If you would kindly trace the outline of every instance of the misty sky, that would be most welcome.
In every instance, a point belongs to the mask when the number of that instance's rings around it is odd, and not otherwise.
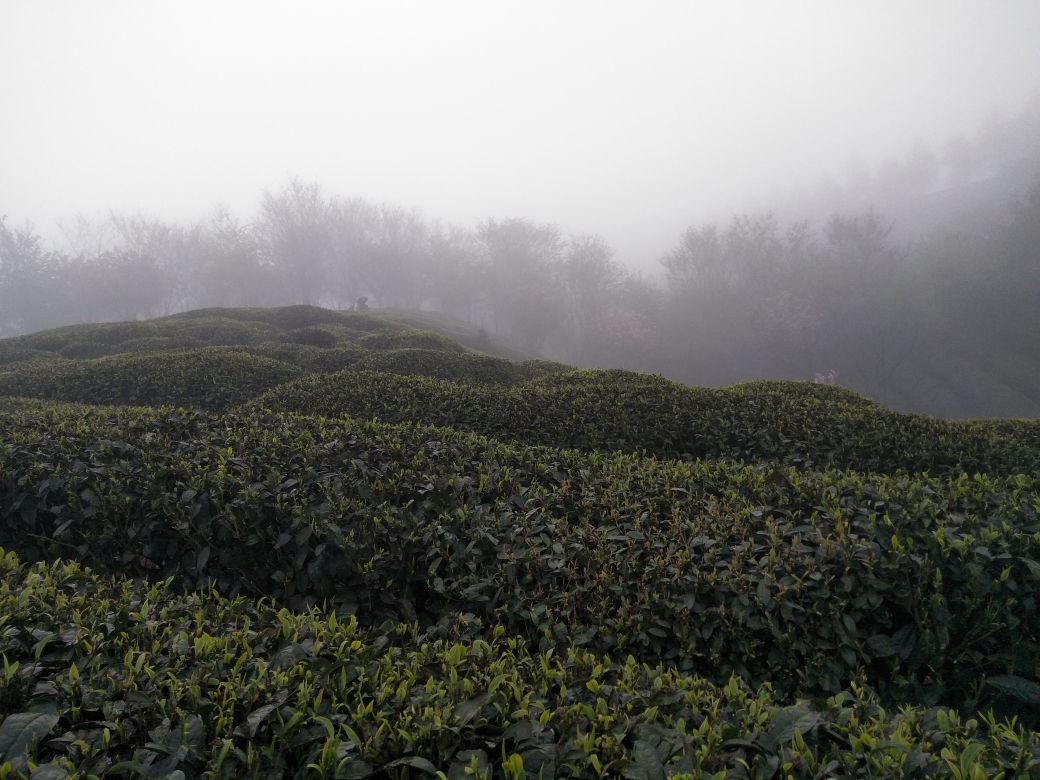
[[[480,218],[520,216],[555,222],[567,233],[602,233],[628,263],[654,261],[694,221],[727,215],[748,202],[840,172],[854,157],[871,165],[922,140],[939,148],[953,132],[969,134],[992,112],[1012,113],[1040,93],[1040,6],[1039,2],[591,3],[70,3],[0,1],[0,211],[18,225],[30,217],[43,235],[55,235],[55,219],[127,209],[173,220],[199,219],[221,203],[243,218],[253,214],[262,188],[278,188],[292,175],[322,182],[327,192],[422,209],[423,215],[472,228]]]

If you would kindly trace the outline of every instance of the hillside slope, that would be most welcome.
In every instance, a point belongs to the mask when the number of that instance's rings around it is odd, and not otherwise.
[[[28,360],[63,358],[95,358],[114,354],[216,346],[253,345],[274,341],[319,347],[341,346],[364,340],[366,336],[382,335],[369,340],[370,348],[386,349],[393,340],[388,334],[411,333],[411,337],[398,335],[397,347],[427,347],[436,343],[440,349],[463,351],[467,349],[507,359],[533,359],[537,357],[467,324],[431,314],[382,312],[356,313],[309,306],[289,306],[269,309],[219,308],[194,310],[152,320],[67,326],[0,340],[0,366]]]
[[[867,472],[1028,473],[1040,470],[1040,421],[949,421],[891,411],[853,392],[838,387],[800,382],[759,381],[722,388],[691,388],[659,377],[620,370],[587,370],[549,373],[511,386],[479,385],[424,376],[396,376],[378,372],[354,370],[327,375],[314,375],[288,382],[262,395],[244,407],[256,413],[266,410],[338,417],[344,414],[393,422],[414,421],[472,431],[506,440],[590,450],[641,452],[660,458],[720,458],[786,463],[805,468],[835,467]]]
[[[750,462],[777,462],[805,468],[850,468],[861,472],[1030,473],[1040,469],[1040,421],[954,421],[897,413],[842,388],[798,382],[750,382],[726,388],[692,388],[658,377],[621,370],[577,370],[544,360],[515,361],[471,351],[437,333],[415,329],[372,316],[302,307],[272,310],[203,310],[154,321],[63,328],[0,342],[0,397],[26,397],[92,404],[169,405],[218,411],[241,405],[255,413],[267,410],[447,426],[517,442],[602,451],[642,452],[660,458],[733,458]]]
[[[764,381],[707,390],[629,371],[576,370],[562,364],[491,356],[403,320],[295,307],[191,312],[162,320],[69,328],[0,341],[0,650],[0,777],[98,777],[345,777],[430,775],[495,777],[772,777],[877,776],[931,777],[1034,776],[1039,758],[1040,713],[1040,422],[1033,420],[948,421],[894,412],[838,386]]]
[[[172,580],[181,587],[272,596],[298,608],[323,602],[346,604],[370,626],[389,618],[432,625],[454,612],[471,613],[537,640],[544,633],[654,663],[664,660],[723,683],[731,672],[778,688],[835,693],[860,671],[882,690],[891,689],[893,668],[924,673],[951,696],[963,696],[971,682],[1009,668],[1031,670],[1040,660],[1040,623],[1035,614],[1040,584],[1040,483],[1035,476],[933,478],[817,472],[706,461],[694,463],[510,445],[445,429],[280,415],[233,415],[22,404],[3,414],[0,544],[35,560],[75,554],[100,571]],[[784,671],[798,668],[799,676],[782,681]]]

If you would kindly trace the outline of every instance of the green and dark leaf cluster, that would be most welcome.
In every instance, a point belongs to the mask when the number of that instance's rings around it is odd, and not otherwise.
[[[221,410],[238,405],[260,393],[300,376],[303,371],[289,364],[223,347],[116,355],[92,360],[61,360],[23,364],[8,372],[0,374],[0,396],[17,396],[102,405],[126,405],[143,406],[165,404]]]
[[[517,384],[488,387],[429,371],[423,376],[389,376],[377,361],[372,372],[361,373],[364,363],[355,364],[354,369],[332,375],[312,375],[284,384],[255,400],[248,408],[336,417],[344,414],[393,422],[419,422],[468,430],[505,440],[586,450],[639,452],[659,458],[721,458],[789,464],[804,468],[839,468],[867,472],[993,473],[998,474],[1034,473],[1040,469],[1040,420],[951,421],[894,412],[843,388],[802,382],[755,381],[718,389],[687,387],[660,377],[619,370],[551,371]]]
[[[973,706],[988,675],[1037,676],[1040,576],[1040,483],[1030,476],[933,478],[821,472],[719,461],[658,461],[638,456],[520,447],[444,429],[277,415],[257,417],[149,409],[113,411],[22,404],[3,415],[0,445],[0,541],[33,560],[75,557],[104,572],[173,580],[177,587],[271,596],[297,608],[324,602],[345,606],[369,625],[392,619],[432,624],[455,612],[469,612],[540,642],[545,633],[604,651],[624,651],[649,662],[663,660],[719,681],[734,672],[756,683],[775,680],[778,690],[833,693],[861,675],[894,699]]]
[[[270,310],[203,310],[154,321],[80,326],[0,341],[0,545],[7,549],[0,589],[0,652],[6,660],[0,700],[0,777],[288,777],[591,777],[1037,777],[1040,697],[1040,422],[1033,420],[948,421],[894,412],[840,387],[793,382],[753,382],[720,389],[693,388],[635,372],[590,370],[479,353],[400,318],[293,307]]]
[[[364,631],[355,620],[318,608],[292,612],[264,600],[226,599],[214,593],[178,594],[166,584],[101,578],[75,564],[25,565],[0,549],[0,656],[3,660],[0,711],[0,778],[78,778],[359,778],[368,776],[466,778],[580,777],[673,778],[842,777],[1040,777],[1040,737],[992,718],[966,720],[944,709],[886,711],[858,686],[823,700],[778,704],[769,684],[752,690],[733,677],[722,687],[662,665],[641,664],[631,656],[598,655],[582,650],[532,652],[500,628],[486,633],[473,618],[458,618],[423,631],[405,624]]]

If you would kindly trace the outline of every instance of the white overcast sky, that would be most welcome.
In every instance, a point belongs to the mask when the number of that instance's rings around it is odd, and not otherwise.
[[[427,216],[470,227],[482,218],[519,216],[558,223],[566,233],[600,233],[617,248],[619,259],[641,264],[659,257],[691,222],[726,215],[766,193],[806,185],[844,168],[853,156],[870,164],[904,151],[918,138],[939,148],[953,132],[969,133],[992,112],[1014,113],[1040,92],[1040,2],[646,2],[370,2],[366,3],[18,2],[0,0],[0,210],[16,226],[30,218],[41,233],[52,236],[57,219],[130,210],[177,221],[201,218],[221,203],[245,219],[254,212],[262,188],[278,188],[292,175],[321,182],[327,192],[418,208]]]

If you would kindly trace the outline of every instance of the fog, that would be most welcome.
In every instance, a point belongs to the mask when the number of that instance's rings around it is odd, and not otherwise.
[[[0,207],[15,223],[30,218],[49,237],[58,219],[130,210],[173,220],[195,219],[219,202],[243,217],[254,212],[262,188],[281,185],[290,175],[321,182],[331,192],[419,208],[427,215],[472,228],[480,218],[520,216],[558,223],[565,232],[603,234],[624,262],[652,264],[691,222],[741,211],[747,202],[841,174],[854,158],[871,167],[919,140],[939,149],[954,133],[971,132],[991,112],[1014,113],[1040,90],[1040,6],[1034,3],[596,3],[503,5],[478,3],[266,4],[6,3],[0,3]]]
[[[0,337],[78,321],[155,316],[197,306],[308,303],[347,308],[362,294],[379,307],[432,309],[495,331],[535,353],[586,365],[616,365],[661,372],[687,383],[716,384],[766,376],[838,381],[898,408],[948,415],[1040,414],[1040,360],[1028,296],[1040,292],[1040,242],[1033,242],[1040,145],[1040,4],[1019,3],[549,4],[173,4],[0,2],[0,303]]]

